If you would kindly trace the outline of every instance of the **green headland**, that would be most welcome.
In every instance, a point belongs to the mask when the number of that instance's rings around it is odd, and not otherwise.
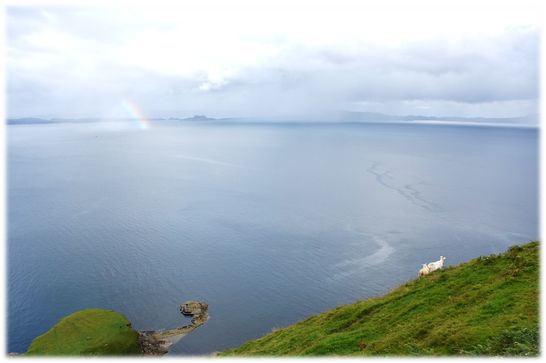
[[[34,339],[28,350],[23,356],[129,356],[141,354],[141,346],[138,332],[132,328],[128,320],[122,315],[111,310],[87,309],[72,314],[63,318],[48,332]]]
[[[535,356],[539,354],[539,242],[532,242],[522,246],[512,246],[504,253],[498,255],[482,256],[456,266],[450,266],[404,284],[383,296],[336,308],[285,328],[279,329],[260,339],[250,341],[235,349],[216,354],[230,357],[253,356],[483,356]]]

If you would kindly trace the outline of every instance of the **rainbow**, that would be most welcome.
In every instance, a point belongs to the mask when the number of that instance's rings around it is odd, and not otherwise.
[[[139,128],[144,129],[150,129],[151,125],[149,121],[142,113],[134,104],[127,100],[123,100],[122,105],[125,111],[133,118],[138,122]]]

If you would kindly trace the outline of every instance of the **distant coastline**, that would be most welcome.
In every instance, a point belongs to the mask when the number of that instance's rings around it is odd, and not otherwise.
[[[469,124],[487,124],[500,126],[505,125],[539,126],[540,117],[539,114],[532,114],[518,117],[496,118],[475,117],[471,118],[454,116],[450,117],[424,116],[416,115],[399,116],[370,112],[355,112],[339,110],[320,114],[297,116],[290,117],[286,116],[278,117],[279,121],[324,122],[422,122]],[[8,118],[5,122],[9,125],[34,124],[82,123],[103,122],[121,122],[134,121],[136,118],[109,118],[101,117],[79,118],[56,118],[46,119],[30,117],[24,118]],[[210,118],[203,115],[194,115],[196,116],[183,118],[171,117],[167,119],[163,118],[146,118],[150,121],[230,121],[235,120],[244,121],[263,121],[267,119],[260,117]],[[269,117],[266,121],[272,121]]]

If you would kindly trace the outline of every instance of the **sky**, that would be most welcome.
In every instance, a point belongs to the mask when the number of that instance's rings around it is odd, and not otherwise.
[[[213,117],[277,117],[312,114],[335,110],[378,112],[391,115],[486,117],[517,117],[539,112],[539,65],[540,45],[539,28],[542,11],[538,1],[382,1],[238,1],[179,1],[175,7],[161,0],[142,6],[115,1],[78,2],[79,6],[47,1],[8,3],[5,9],[5,111],[8,118],[38,117],[42,118],[123,117],[190,117],[194,115]]]

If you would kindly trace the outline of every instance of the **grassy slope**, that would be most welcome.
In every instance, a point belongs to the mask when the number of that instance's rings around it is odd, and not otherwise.
[[[115,356],[122,355],[141,355],[141,348],[138,332],[128,326],[129,322],[124,316],[111,310],[87,309],[70,315],[60,320],[51,330],[35,339],[24,356],[37,356],[48,355],[52,356],[107,355]]]
[[[283,329],[278,330],[260,339],[247,342],[238,349],[229,350],[217,355],[225,356],[341,355],[345,356],[424,355],[455,355],[466,354],[480,345],[492,344],[490,339],[502,336],[501,330],[529,332],[529,328],[537,331],[539,302],[539,242],[532,242],[521,247],[513,246],[506,253],[473,259],[469,262],[435,271],[423,278],[411,281],[383,296],[336,308]]]

